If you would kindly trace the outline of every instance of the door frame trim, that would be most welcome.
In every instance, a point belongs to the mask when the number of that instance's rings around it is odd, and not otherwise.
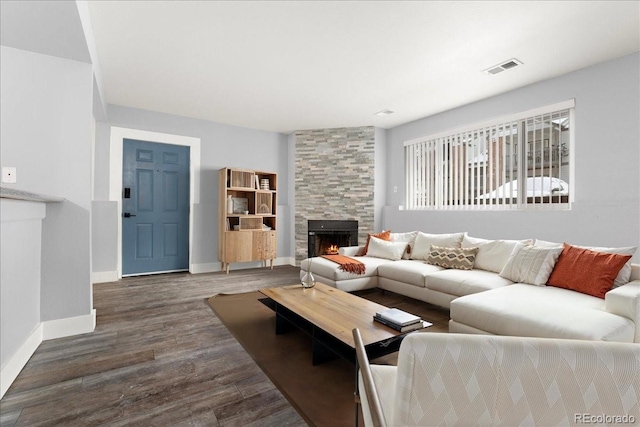
[[[118,279],[122,279],[122,184],[123,162],[123,151],[124,139],[131,139],[163,144],[167,144],[190,147],[189,177],[190,183],[189,219],[189,273],[193,272],[194,205],[199,203],[200,186],[201,138],[155,132],[111,126],[110,147],[110,159],[109,200],[117,202],[117,271]]]

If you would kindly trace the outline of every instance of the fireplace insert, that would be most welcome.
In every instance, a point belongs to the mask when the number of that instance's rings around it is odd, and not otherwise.
[[[313,257],[328,254],[338,254],[338,247],[349,246],[358,246],[358,220],[308,220],[308,256]]]

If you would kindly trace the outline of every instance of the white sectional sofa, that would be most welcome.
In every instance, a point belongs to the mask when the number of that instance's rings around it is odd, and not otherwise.
[[[465,232],[448,235],[434,235],[412,232],[422,237],[427,236],[426,243],[452,243],[446,239],[456,236],[458,248],[479,248],[472,270],[445,268],[424,262],[424,239],[416,238],[415,247],[408,245],[414,254],[404,253],[401,259],[362,255],[364,246],[341,248],[340,253],[362,262],[366,268],[362,275],[342,271],[336,263],[321,257],[303,260],[301,264],[301,276],[310,268],[316,280],[349,292],[377,287],[449,309],[451,319],[449,325],[450,332],[611,341],[640,343],[640,265],[627,262],[616,279],[616,287],[605,293],[603,298],[559,287],[523,283],[505,278],[503,269],[517,247],[562,247],[557,244],[539,241],[489,240],[470,237]],[[636,248],[593,248],[604,251],[632,254]],[[406,242],[409,233],[397,233]]]

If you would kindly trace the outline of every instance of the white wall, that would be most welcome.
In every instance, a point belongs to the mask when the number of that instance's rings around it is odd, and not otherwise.
[[[86,210],[90,209],[90,161],[92,106],[92,72],[90,64],[74,61],[2,46],[1,50],[2,112],[2,139],[1,152],[3,165],[17,166],[18,182],[11,187],[62,197]]]
[[[42,219],[45,215],[45,204],[7,199],[0,199],[1,215],[1,246],[0,250],[2,267],[0,271],[0,320],[0,367],[4,369],[11,358],[24,343],[27,338],[40,324],[40,273]]]
[[[3,199],[2,238],[2,309],[0,313],[2,328],[2,392],[19,371],[41,340],[92,331],[95,325],[90,276],[90,212],[92,92],[92,69],[90,64],[1,46],[0,77],[0,155],[3,166],[17,167],[17,184],[2,184],[9,188],[65,198],[63,202],[41,205],[46,215],[40,227],[26,216],[19,221],[5,222],[5,206],[12,204]],[[20,259],[12,259],[18,253]]]
[[[110,231],[93,236],[93,246],[94,274],[101,274],[110,269],[116,270],[117,249],[113,229],[118,223],[113,216],[115,202],[109,202],[110,169],[109,160],[110,126],[201,138],[201,153],[199,201],[194,207],[194,237],[192,259],[196,271],[208,271],[219,268],[218,251],[218,169],[228,166],[277,172],[279,176],[277,208],[278,214],[278,258],[287,258],[291,256],[289,221],[290,201],[287,180],[289,172],[288,140],[286,135],[275,132],[257,130],[119,106],[108,105],[108,123],[101,122],[97,123],[96,146],[93,229],[105,228]],[[232,264],[231,268],[262,266],[258,263]]]
[[[51,320],[90,314],[92,309],[89,259],[90,247],[90,180],[92,97],[92,65],[2,46],[1,77],[1,150],[2,164],[17,167],[17,184],[10,184],[12,188],[66,198],[64,202],[48,205],[47,217],[43,226],[42,255],[42,293],[41,310],[42,320]]]
[[[474,236],[490,238],[537,238],[554,241],[597,246],[621,246],[640,245],[640,78],[640,54],[636,53],[439,114],[388,130],[387,205],[384,211],[384,228],[400,231],[416,229],[434,232],[467,231]],[[404,203],[404,141],[504,115],[551,104],[575,98],[575,200],[570,211],[511,211],[489,212],[404,211],[397,208]],[[392,193],[393,186],[398,186],[398,193]],[[497,75],[486,78],[501,78]]]

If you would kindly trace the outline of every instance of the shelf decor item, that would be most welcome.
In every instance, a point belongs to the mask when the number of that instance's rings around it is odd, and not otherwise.
[[[233,213],[240,214],[242,214],[246,211],[248,211],[248,199],[246,198],[233,197],[232,199],[233,203]]]
[[[228,195],[227,198],[227,212],[228,214],[232,214],[233,212],[233,199],[232,195]]]
[[[302,287],[305,288],[313,288],[315,285],[315,279],[311,271],[312,258],[309,258],[309,260],[307,270],[303,276],[301,280]]]

